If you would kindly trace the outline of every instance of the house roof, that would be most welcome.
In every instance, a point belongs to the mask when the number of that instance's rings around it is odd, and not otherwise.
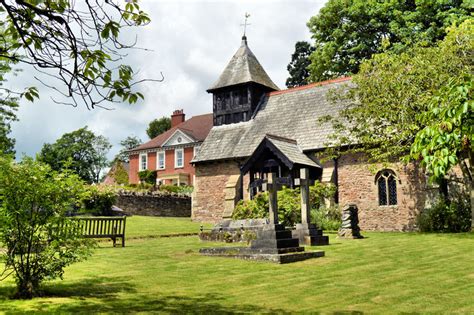
[[[202,142],[206,137],[211,129],[213,125],[213,113],[195,116],[194,116],[189,119],[170,129],[147,142],[129,151],[132,155],[134,152],[149,149],[158,148],[162,146],[166,140],[168,140],[178,129],[197,142]]]
[[[296,140],[299,148],[303,151],[316,150],[326,147],[333,130],[331,122],[319,122],[321,117],[336,115],[346,104],[342,102],[335,103],[329,101],[327,97],[330,90],[344,86],[350,82],[350,78],[341,78],[296,88],[268,93],[260,105],[260,109],[250,121],[213,127],[201,147],[193,162],[200,162],[236,158],[245,158],[251,155],[267,133],[270,134]]]
[[[240,47],[229,62],[217,81],[206,91],[210,92],[220,88],[251,82],[254,82],[270,88],[273,90],[280,90],[270,78],[253,53],[248,46],[246,36],[244,36]]]

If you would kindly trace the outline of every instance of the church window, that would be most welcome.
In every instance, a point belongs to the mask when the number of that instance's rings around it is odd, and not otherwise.
[[[378,189],[379,206],[390,205],[397,205],[397,179],[393,171],[389,170],[382,170],[377,174],[376,178],[376,182]]]
[[[140,154],[140,159],[139,170],[142,171],[147,169],[147,155],[146,153],[144,154]]]
[[[165,170],[165,152],[163,151],[159,152],[157,152],[157,169],[163,170],[164,168]]]
[[[175,168],[182,168],[184,165],[184,153],[183,148],[178,148],[176,149],[175,150]]]

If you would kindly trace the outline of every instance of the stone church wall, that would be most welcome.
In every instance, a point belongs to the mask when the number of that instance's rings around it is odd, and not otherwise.
[[[230,181],[234,182],[235,177],[240,175],[239,163],[232,161],[228,162],[220,162],[205,164],[200,164],[196,165],[196,174],[192,202],[192,219],[197,221],[210,222],[217,222],[221,220],[226,212],[226,203],[228,209],[230,202]]]
[[[360,155],[347,155],[340,158],[338,162],[339,204],[342,206],[347,203],[353,203],[357,205],[359,209],[359,214],[360,228],[364,230],[387,231],[411,231],[416,229],[416,217],[420,211],[424,208],[428,191],[426,184],[426,179],[422,171],[414,164],[405,165],[399,162],[386,164],[374,163],[370,164]],[[398,178],[397,183],[397,205],[387,206],[380,206],[378,198],[378,188],[375,179],[377,172],[383,169],[391,169]]]
[[[336,168],[333,161],[324,163],[323,182],[334,182],[337,176],[338,187],[339,205],[343,206],[347,203],[353,203],[358,206],[360,226],[362,230],[387,231],[411,231],[416,229],[416,216],[430,201],[426,196],[432,196],[433,188],[427,188],[425,175],[415,164],[392,163],[388,164],[376,163],[369,163],[360,155],[347,155],[338,159]],[[216,223],[231,212],[230,191],[235,183],[235,177],[239,175],[239,163],[226,161],[217,163],[202,164],[196,165],[196,179],[192,202],[192,219],[197,221],[212,222]],[[378,189],[375,179],[377,172],[384,169],[391,169],[397,177],[397,205],[389,206],[379,206]],[[249,179],[246,175],[243,180],[244,194],[244,199],[248,199],[248,190]],[[238,187],[234,187],[236,194]]]

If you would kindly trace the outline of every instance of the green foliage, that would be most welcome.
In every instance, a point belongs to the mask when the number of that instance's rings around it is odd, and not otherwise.
[[[308,67],[311,63],[309,57],[314,50],[314,49],[308,42],[302,41],[298,41],[295,45],[295,51],[292,55],[291,60],[287,67],[290,77],[286,81],[286,86],[289,88],[305,85],[308,83],[309,72]]]
[[[268,218],[268,192],[258,193],[252,200],[242,200],[238,202],[234,209],[232,216],[233,220],[246,219]]]
[[[36,69],[48,70],[48,82],[44,82],[46,86],[50,86],[72,105],[85,104],[87,108],[93,108],[105,101],[116,101],[134,103],[144,95],[134,90],[134,71],[130,66],[118,63],[126,50],[133,47],[134,43],[127,43],[119,40],[120,31],[131,26],[142,26],[149,23],[150,19],[140,8],[136,0],[126,2],[118,2],[95,0],[78,3],[67,0],[56,1],[0,1],[0,55],[8,60],[32,65]],[[28,88],[23,94],[27,100],[32,101],[39,96],[35,88]],[[50,83],[51,79],[59,82]]]
[[[320,228],[324,230],[336,231],[340,228],[341,224],[341,211],[339,207],[330,207],[328,208],[322,207],[318,208],[313,208],[311,211],[311,220]]]
[[[353,151],[361,151],[367,153],[372,160],[387,161],[395,157],[409,157],[410,150],[416,135],[428,122],[423,114],[429,111],[434,96],[451,80],[463,78],[469,70],[469,60],[463,56],[471,50],[468,41],[453,41],[451,34],[457,33],[457,28],[452,28],[446,38],[435,47],[418,47],[410,48],[399,55],[391,52],[375,55],[370,59],[363,63],[358,74],[353,77],[353,85],[333,94],[334,99],[347,102],[348,106],[340,112],[338,117],[333,117],[333,125],[335,129],[334,142],[329,144],[337,147],[348,143],[357,144]]]
[[[117,198],[116,192],[111,188],[107,186],[103,185],[89,185],[81,197],[82,204],[86,213],[102,216],[108,216],[112,215],[111,209]]]
[[[122,147],[120,151],[115,158],[115,160],[119,160],[128,163],[129,161],[129,156],[128,151],[132,149],[137,147],[142,144],[142,140],[137,137],[133,136],[128,136],[128,137],[121,141],[120,142],[121,147]]]
[[[92,131],[88,130],[87,126],[63,135],[54,144],[45,144],[38,155],[38,160],[50,165],[53,170],[60,171],[69,168],[75,172],[85,181],[89,183],[95,182],[99,182],[101,172],[108,164],[106,156],[111,146],[107,139],[102,136],[96,136]]]
[[[425,123],[426,127],[417,133],[411,149],[411,156],[416,159],[420,158],[433,179],[437,180],[445,177],[450,169],[460,164],[465,176],[472,185],[472,167],[474,160],[473,148],[474,136],[474,62],[473,58],[474,52],[474,20],[468,20],[457,28],[453,28],[447,36],[445,45],[451,47],[456,45],[463,46],[462,50],[457,51],[457,57],[463,61],[464,75],[450,78],[433,96],[426,112],[422,112],[419,116]],[[470,159],[471,170],[463,163],[466,158]]]
[[[156,183],[157,174],[156,170],[144,170],[139,172],[138,173],[138,174],[140,181],[148,184],[155,185]]]
[[[15,139],[10,138],[9,135],[11,132],[11,123],[17,120],[16,111],[18,107],[18,103],[19,99],[16,95],[13,95],[3,88],[4,84],[7,80],[6,79],[7,74],[12,73],[11,62],[9,62],[3,58],[0,58],[0,154],[14,154]]]
[[[193,192],[193,188],[192,186],[188,186],[182,185],[183,186],[167,185],[160,185],[159,188],[160,191],[163,191],[175,193],[179,193],[189,195]]]
[[[287,226],[292,226],[301,221],[301,197],[299,188],[293,189],[284,187],[277,193],[278,203],[278,210],[279,222]],[[233,212],[232,219],[245,219],[268,218],[269,215],[268,192],[258,193],[252,200],[241,200],[236,206]],[[312,186],[310,188],[310,206],[314,209],[319,209],[324,203],[324,198],[333,198],[335,191],[334,185],[328,185],[317,182]]]
[[[311,81],[319,81],[350,74],[354,74],[358,72],[360,64],[374,55],[383,51],[392,52],[396,55],[417,44],[424,46],[430,46],[443,39],[446,34],[446,28],[457,22],[461,22],[470,17],[470,10],[472,6],[469,0],[443,1],[390,1],[376,0],[372,1],[360,0],[329,0],[316,16],[312,16],[308,24],[314,43],[315,51],[311,54],[310,77]]]
[[[421,232],[446,232],[450,233],[467,232],[471,229],[471,214],[469,205],[469,201],[465,198],[458,198],[448,203],[443,199],[439,199],[437,203],[430,208],[426,209],[422,212],[421,212],[417,218],[417,223],[418,227]]]
[[[63,276],[65,267],[84,258],[90,254],[90,243],[79,236],[72,223],[67,221],[65,212],[79,203],[79,199],[84,187],[78,176],[69,172],[60,173],[52,170],[48,165],[37,162],[27,157],[18,164],[9,159],[0,157],[0,243],[8,249],[0,255],[5,260],[6,274],[13,273],[17,284],[17,297],[24,298],[31,298],[39,293],[39,286],[43,281]]]
[[[170,129],[171,127],[171,119],[168,117],[162,117],[158,119],[155,119],[149,123],[149,125],[146,131],[146,132],[150,139],[152,139],[166,131]]]
[[[115,164],[111,167],[113,167],[112,174],[111,174],[117,184],[122,185],[127,185],[129,180],[129,175],[123,164],[120,160],[116,160]]]

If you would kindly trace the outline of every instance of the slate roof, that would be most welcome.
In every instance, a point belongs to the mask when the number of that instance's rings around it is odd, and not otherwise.
[[[147,142],[129,151],[132,155],[136,151],[157,148],[161,147],[166,140],[173,135],[174,132],[178,129],[183,132],[197,142],[202,142],[206,137],[211,129],[213,125],[213,113],[195,116],[194,116],[189,119],[170,129]]]
[[[294,164],[298,164],[315,167],[319,168],[320,166],[316,162],[312,160],[306,155],[303,152],[298,145],[296,141],[289,139],[280,137],[276,137],[272,135],[266,135],[265,138],[269,141]]]
[[[279,89],[270,78],[248,46],[245,35],[242,39],[242,44],[230,61],[219,78],[207,91],[208,92],[221,88],[229,86],[251,82],[254,82],[270,88],[274,90],[279,90]]]
[[[328,90],[344,86],[350,82],[350,78],[342,78],[281,91],[270,92],[261,105],[259,110],[251,120],[239,123],[213,127],[206,138],[193,162],[200,162],[236,158],[245,158],[251,155],[267,133],[296,140],[299,147],[303,152],[325,148],[330,136],[333,132],[332,124],[328,122],[324,123],[318,121],[320,117],[337,114],[346,104],[340,102],[335,104],[327,100]]]

